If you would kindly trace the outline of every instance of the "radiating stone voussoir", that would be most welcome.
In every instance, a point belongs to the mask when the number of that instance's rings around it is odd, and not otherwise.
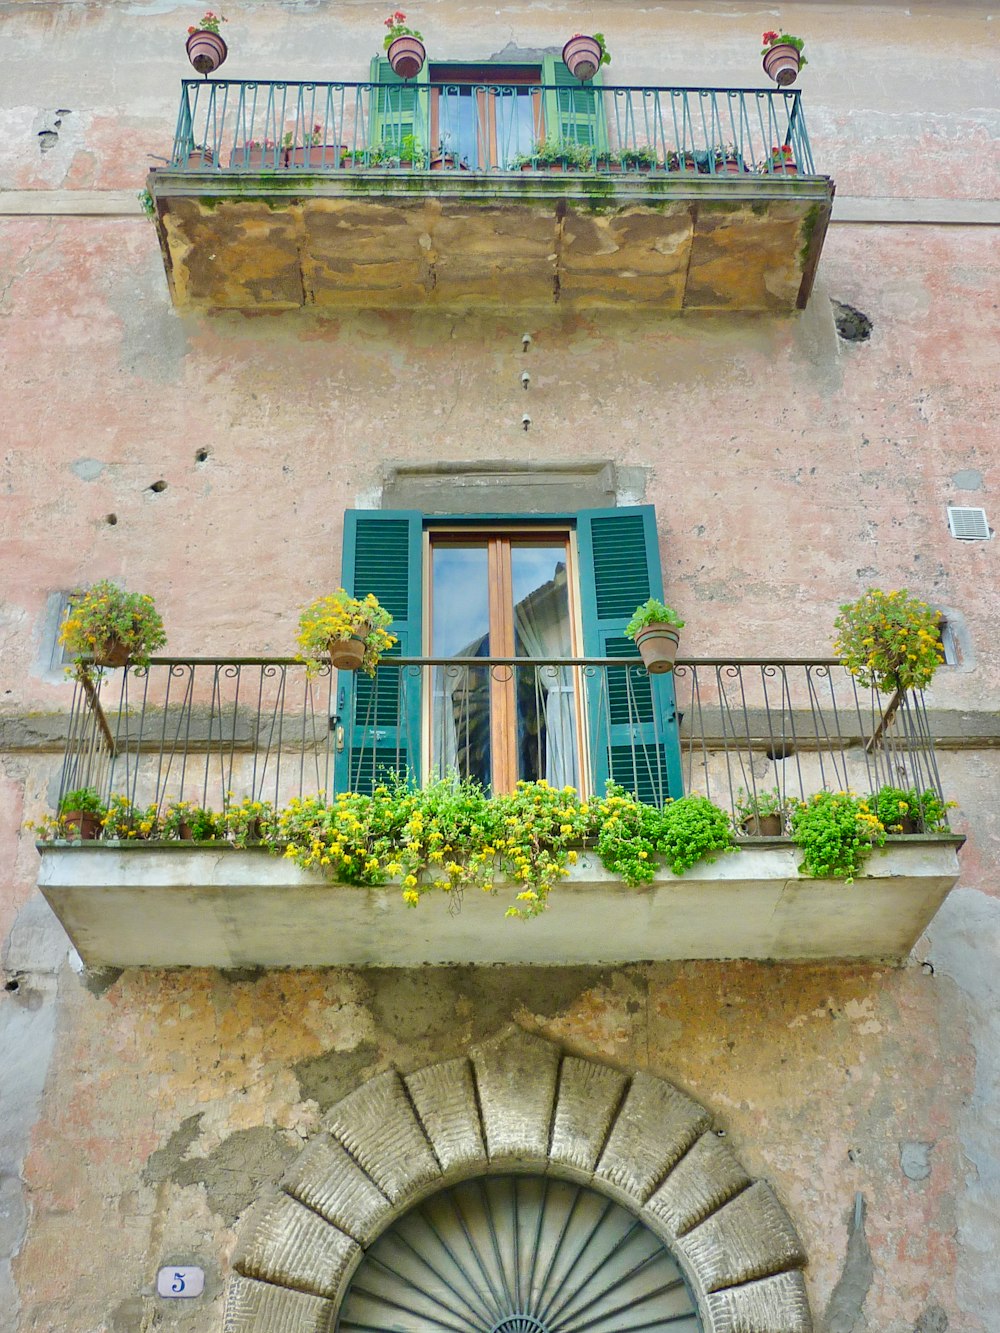
[[[426,1187],[440,1176],[440,1167],[414,1111],[399,1074],[392,1070],[375,1077],[339,1102],[327,1113],[324,1124],[392,1203],[397,1205]]]
[[[312,1295],[235,1274],[230,1278],[222,1333],[331,1333],[336,1308],[333,1302]]]
[[[595,1173],[633,1203],[644,1203],[670,1169],[712,1122],[709,1114],[703,1107],[667,1081],[640,1071],[634,1077],[623,1105],[616,1119]]]
[[[518,1030],[472,1050],[482,1120],[490,1165],[535,1162],[543,1165],[547,1157],[560,1059],[559,1049],[550,1042]]]
[[[759,1180],[677,1241],[675,1246],[686,1258],[706,1293],[803,1266],[806,1261],[805,1253],[787,1214],[767,1183]]]

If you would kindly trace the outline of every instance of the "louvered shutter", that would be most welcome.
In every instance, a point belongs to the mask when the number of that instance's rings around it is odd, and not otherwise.
[[[582,83],[572,75],[564,62],[548,56],[543,58],[543,81],[547,89],[544,95],[545,123],[545,137],[563,143],[583,145],[601,152],[608,151],[607,127],[599,72],[590,83]]]
[[[422,655],[422,514],[418,511],[371,511],[349,510],[345,512],[342,585],[354,597],[372,592],[393,617],[391,631],[399,640],[377,669],[374,680],[362,673],[339,672],[337,708],[344,731],[344,745],[337,753],[336,789],[369,792],[374,786],[395,774],[418,782],[420,773],[421,681],[420,669],[391,667],[391,657]]]
[[[406,136],[413,135],[425,153],[430,150],[430,110],[429,67],[427,61],[415,79],[405,81],[396,75],[386,59],[373,56],[371,64],[371,81],[374,86],[371,91],[369,122],[369,149],[397,148]]]
[[[621,784],[644,801],[656,805],[682,794],[680,750],[672,673],[651,678],[640,668],[623,666],[596,673],[587,683],[592,776],[595,791],[602,795],[609,779]],[[653,506],[581,511],[577,523],[584,647],[586,656],[620,658],[639,662],[635,645],[622,634],[636,607],[651,597],[664,598]]]

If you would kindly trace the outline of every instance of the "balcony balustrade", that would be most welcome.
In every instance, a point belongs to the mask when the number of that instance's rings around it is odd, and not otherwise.
[[[637,87],[445,80],[411,83],[185,80],[169,166],[150,172],[149,187],[174,300],[179,306],[292,308],[302,305],[357,307],[567,302],[598,308],[632,304],[658,309],[736,309],[781,312],[806,305],[832,205],[833,183],[816,174],[799,90]]]
[[[515,696],[517,775],[593,794],[609,777],[651,804],[697,791],[737,818],[740,796],[776,789],[784,799],[803,799],[822,788],[873,791],[884,784],[941,791],[924,699],[912,692],[888,701],[863,689],[833,660],[681,660],[671,677],[652,680],[637,661],[622,659],[383,659],[373,680],[325,670],[311,677],[294,659],[155,659],[148,669],[82,673],[75,687],[59,794],[86,786],[160,809],[181,798],[218,811],[246,797],[281,806],[294,797],[369,790],[382,781],[428,782],[453,774],[490,780],[492,709],[498,688]],[[407,913],[395,884],[372,890],[334,884],[287,861],[220,843],[113,841],[43,844],[40,885],[86,962],[95,964],[342,965],[526,961],[561,963],[734,956],[773,958],[904,958],[957,878],[957,837],[940,833],[891,838],[856,885],[806,879],[798,873],[799,850],[785,837],[740,839],[740,852],[676,877],[664,871],[647,888],[627,889],[586,852],[541,919],[513,930],[484,894],[453,912],[444,893]]]

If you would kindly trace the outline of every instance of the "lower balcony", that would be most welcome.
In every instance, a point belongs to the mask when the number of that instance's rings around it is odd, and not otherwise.
[[[515,67],[488,75],[444,65],[416,84],[186,80],[170,164],[150,172],[148,188],[173,301],[185,308],[531,308],[558,302],[577,308],[789,312],[806,306],[831,212],[834,186],[815,172],[799,90],[653,88],[552,85]]]
[[[959,839],[939,819],[887,838],[850,883],[801,873],[802,849],[789,837],[788,809],[822,790],[873,793],[886,786],[941,794],[928,715],[919,694],[885,700],[862,689],[837,663],[826,661],[680,661],[669,676],[650,677],[635,659],[384,658],[373,679],[327,670],[313,676],[291,659],[154,659],[149,669],[83,670],[76,684],[61,784],[61,801],[84,788],[119,810],[94,840],[75,840],[80,827],[57,827],[41,849],[40,887],[87,965],[348,966],[523,962],[558,964],[706,958],[904,960],[957,879]],[[676,874],[664,866],[635,886],[607,868],[593,841],[579,843],[541,914],[526,922],[504,920],[520,889],[499,852],[493,894],[428,890],[410,911],[391,850],[375,883],[349,884],[258,846],[258,814],[317,796],[329,804],[342,792],[366,794],[397,783],[401,792],[463,778],[497,794],[520,783],[597,808],[608,782],[647,809],[690,794],[710,798],[734,847]],[[206,832],[176,816],[180,800],[227,818]],[[773,832],[746,814],[771,802],[784,812]],[[401,822],[386,836],[401,847]],[[459,862],[469,848],[447,846]]]

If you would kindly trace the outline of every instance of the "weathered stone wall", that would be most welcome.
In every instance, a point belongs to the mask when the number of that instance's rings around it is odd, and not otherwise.
[[[0,108],[0,297],[3,536],[0,597],[0,950],[0,1326],[21,1333],[216,1329],[239,1216],[281,1173],[335,1101],[372,1073],[445,1059],[515,1023],[585,1057],[670,1078],[709,1108],[752,1175],[770,1179],[806,1245],[811,1306],[827,1333],[991,1333],[997,1326],[1000,1075],[996,751],[954,748],[941,755],[945,789],[958,799],[964,878],[905,969],[704,964],[568,970],[80,975],[34,883],[38,860],[21,820],[49,807],[58,766],[48,714],[65,708],[67,687],[51,667],[54,594],[107,575],[156,594],[174,652],[286,653],[299,605],[338,582],[343,508],[376,503],[392,465],[427,461],[614,461],[636,498],[657,504],[667,595],[686,614],[689,655],[826,654],[836,605],[872,584],[910,587],[964,618],[970,653],[934,684],[931,706],[953,711],[970,738],[997,709],[1000,612],[994,543],[955,543],[946,532],[946,504],[982,504],[997,522],[996,228],[833,224],[809,310],[787,321],[522,314],[179,317],[170,306],[153,230],[138,213],[95,217],[93,191],[137,191],[153,156],[169,152],[190,10],[9,4],[0,8],[5,75]],[[435,47],[465,59],[517,45],[555,45],[588,23],[607,33],[620,82],[758,84],[758,34],[779,24],[807,37],[810,63],[801,80],[815,157],[845,197],[962,203],[996,193],[995,32],[984,5],[789,5],[756,13],[713,2],[660,10],[460,7],[442,0],[411,16]],[[230,10],[228,75],[365,77],[384,11],[362,4]],[[206,1298],[170,1304],[151,1295],[158,1265],[185,1260],[206,1268]],[[831,297],[870,316],[872,337],[856,345],[837,338]],[[5,215],[5,189],[33,190],[30,216]]]

